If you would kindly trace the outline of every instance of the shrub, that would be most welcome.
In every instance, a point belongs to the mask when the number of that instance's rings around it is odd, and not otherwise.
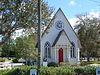
[[[84,66],[86,67],[76,67],[74,70],[77,74],[82,75],[96,75],[96,67],[88,66]]]
[[[38,75],[96,75],[95,71],[96,73],[96,67],[92,67],[88,66],[84,67],[76,67],[66,66],[63,66],[59,67],[40,67],[40,74]],[[23,66],[21,67],[17,67],[10,69],[4,70],[0,70],[0,75],[30,75],[30,69],[37,69],[37,67],[33,66]]]
[[[47,66],[50,67],[58,67],[58,64],[54,62],[50,62],[50,64],[49,62]]]
[[[18,63],[18,58],[17,60],[16,58],[11,61],[14,63]]]
[[[1,70],[0,71],[0,75],[30,75],[30,69],[33,69],[37,67],[32,66],[34,67],[30,66],[23,66],[21,67],[16,67],[11,69]]]

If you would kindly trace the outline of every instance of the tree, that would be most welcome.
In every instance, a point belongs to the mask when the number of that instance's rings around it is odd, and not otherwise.
[[[37,52],[35,46],[36,41],[35,40],[35,33],[33,33],[33,34],[21,36],[22,37],[18,37],[14,40],[11,40],[11,39],[7,42],[2,45],[1,48],[2,49],[1,52],[1,56],[4,57],[9,57],[7,58],[12,57],[14,57],[18,59],[20,58],[29,59],[37,59]]]
[[[0,37],[2,38],[0,42],[0,44],[1,44],[7,41],[8,37],[9,39],[10,37],[15,30],[24,28],[25,30],[33,28],[37,30],[37,21],[38,17],[37,13],[38,15],[37,11],[38,13],[37,6],[37,2],[39,1],[35,0],[0,0]],[[42,11],[42,23],[48,23],[50,20],[50,15],[52,14],[53,10],[53,8],[48,6],[48,4],[42,0],[42,9],[41,7]]]
[[[15,57],[15,45],[13,41],[9,40],[9,41],[2,45],[1,48],[1,56],[4,57],[9,57],[7,58],[11,57]]]
[[[20,58],[29,59],[36,59],[37,57],[37,52],[35,48],[35,35],[34,34],[30,34],[32,35],[19,37],[15,40],[15,45],[16,43],[15,48],[16,46],[15,51],[16,55],[15,53],[16,58]]]
[[[87,57],[88,62],[90,59],[90,57],[97,57],[99,55],[98,52],[100,53],[99,49],[100,49],[100,48],[99,48],[100,44],[98,44],[98,39],[100,39],[99,37],[100,35],[98,32],[100,29],[100,18],[92,17],[94,16],[88,17],[88,15],[85,15],[81,16],[83,15],[79,16],[81,15],[78,16],[76,17],[80,20],[76,22],[78,23],[77,24],[75,29],[78,29],[78,34],[82,47],[81,52],[81,56],[83,56]]]

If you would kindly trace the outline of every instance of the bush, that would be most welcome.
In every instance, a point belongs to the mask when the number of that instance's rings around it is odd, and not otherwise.
[[[50,62],[50,64],[49,62],[47,66],[50,67],[58,67],[58,64],[54,62]]]
[[[16,58],[11,61],[14,63],[18,63],[18,58],[17,60]]]
[[[84,66],[86,67],[78,67],[74,69],[75,72],[80,75],[96,75],[96,67],[88,66]]]
[[[61,67],[41,67],[40,70],[40,74],[38,75],[96,75],[96,67],[89,67],[91,66],[83,67],[74,67],[68,66],[65,66]],[[37,67],[33,66],[23,66],[21,67],[17,67],[10,69],[4,70],[0,70],[0,75],[30,75],[30,69],[37,69]]]

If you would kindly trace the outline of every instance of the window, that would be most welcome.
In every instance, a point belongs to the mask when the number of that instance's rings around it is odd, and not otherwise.
[[[75,46],[74,42],[71,42],[72,47],[71,45],[71,47],[70,54],[71,58],[75,58]]]
[[[45,51],[44,52],[44,57],[47,58],[51,58],[51,46],[49,42],[46,42],[44,46]]]

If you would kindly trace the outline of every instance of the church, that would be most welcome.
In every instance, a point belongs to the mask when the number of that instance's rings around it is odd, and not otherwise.
[[[45,30],[41,37],[41,54],[40,52],[41,61],[40,59],[42,65],[45,58],[48,63],[50,62],[61,63],[63,63],[61,62],[72,64],[72,65],[79,64],[80,62],[80,43],[78,38],[75,32],[70,24],[68,20],[61,9],[59,8],[57,12],[55,14],[50,23]]]

